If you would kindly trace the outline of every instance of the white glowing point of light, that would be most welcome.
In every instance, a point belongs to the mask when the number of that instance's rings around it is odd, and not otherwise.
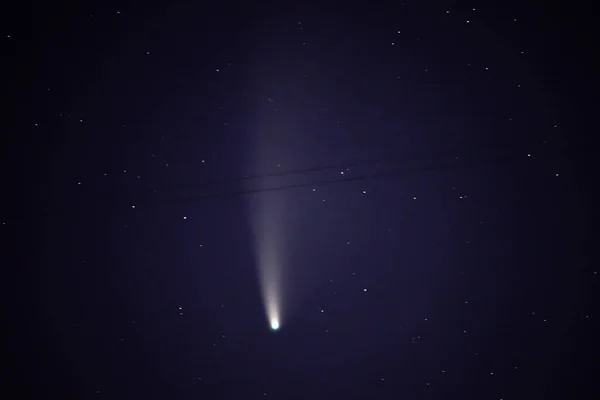
[[[277,319],[273,319],[270,321],[271,329],[274,330],[278,330],[279,328],[279,323]]]

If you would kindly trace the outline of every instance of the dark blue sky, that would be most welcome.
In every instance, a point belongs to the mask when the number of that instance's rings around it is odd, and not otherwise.
[[[599,390],[590,378],[592,361],[598,357],[597,259],[592,252],[594,225],[591,164],[593,148],[590,107],[594,85],[589,53],[592,29],[583,16],[546,3],[437,1],[331,6],[316,3],[206,6],[181,1],[136,5],[123,2],[24,6],[15,18],[4,20],[2,46],[13,72],[7,86],[15,104],[8,114],[2,169],[16,190],[0,216],[5,242],[20,255],[11,289],[14,326],[21,327],[13,353],[21,393],[30,390],[43,398],[110,399],[506,399],[592,398]],[[279,331],[269,329],[263,294],[276,284],[259,279],[262,272],[278,273]]]

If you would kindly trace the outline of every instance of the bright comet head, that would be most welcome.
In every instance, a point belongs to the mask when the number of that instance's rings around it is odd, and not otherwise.
[[[272,318],[274,319],[271,319],[270,324],[272,330],[278,330],[279,328],[279,322],[276,318]]]

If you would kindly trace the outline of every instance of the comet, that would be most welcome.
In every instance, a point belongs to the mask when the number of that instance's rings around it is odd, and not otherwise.
[[[251,197],[247,197],[247,207],[254,244],[253,248],[255,259],[255,263],[266,326],[272,331],[278,331],[283,327],[288,317],[290,293],[288,291],[290,255],[288,246],[290,245],[290,214],[294,214],[288,195],[282,191],[257,190],[254,184],[248,188],[253,192]],[[251,163],[245,170],[253,172],[255,176],[259,176],[279,165],[282,154],[286,154],[287,140],[282,141],[282,132],[275,128],[270,118],[263,120],[261,113],[255,130],[254,143],[249,144],[248,149],[251,157],[247,160]],[[256,79],[259,84],[256,88],[257,94],[264,90],[260,79]],[[266,96],[270,105],[274,102],[270,97]]]
[[[252,224],[254,239],[257,271],[264,311],[268,325],[273,332],[279,330],[282,324],[283,302],[282,290],[283,266],[285,262],[285,242],[283,232],[284,228],[282,218],[283,211],[281,198],[267,194],[254,199],[252,206]]]

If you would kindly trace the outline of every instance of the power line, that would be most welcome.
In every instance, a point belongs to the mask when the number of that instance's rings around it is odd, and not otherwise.
[[[343,183],[369,180],[370,179],[392,178],[428,172],[437,170],[463,168],[477,165],[496,164],[519,160],[524,160],[528,158],[527,153],[520,152],[519,154],[504,154],[486,158],[461,160],[450,162],[441,163],[424,167],[404,168],[397,168],[385,171],[378,171],[346,177],[341,177],[329,179],[324,179],[307,182],[269,187],[244,189],[209,193],[188,197],[185,201],[190,202],[213,198],[244,195],[255,194],[266,192],[273,192],[293,189],[298,188],[313,187]]]
[[[362,159],[346,162],[295,169],[289,169],[273,172],[218,179],[208,180],[198,183],[182,184],[162,185],[162,188],[199,189],[207,189],[239,183],[261,180],[270,178],[285,177],[332,171],[342,171],[348,169],[373,166],[381,167],[388,165],[397,165],[398,163],[418,160],[422,161],[426,159],[430,160],[443,157],[457,157],[459,158],[475,154],[480,155],[492,151],[497,154],[509,151],[519,152],[522,154],[524,146],[520,145],[518,149],[513,145],[507,146],[489,145],[491,146],[482,146],[476,149],[465,147],[448,150],[426,151],[396,152],[381,156],[367,159]],[[539,147],[532,146],[531,151],[535,152]],[[545,151],[551,147],[545,146]]]
[[[375,165],[379,167],[386,165],[393,168],[349,175],[339,175],[334,178],[328,178],[314,179],[304,182],[263,187],[239,188],[220,190],[213,185],[200,184],[188,187],[207,191],[203,193],[189,196],[178,196],[169,190],[152,193],[148,193],[146,198],[140,198],[141,194],[136,192],[136,200],[117,202],[123,205],[112,204],[120,209],[125,204],[131,207],[132,202],[143,208],[153,208],[163,206],[167,203],[182,204],[199,202],[220,198],[226,198],[270,192],[282,191],[309,187],[311,188],[351,182],[366,181],[372,179],[383,179],[398,178],[438,170],[447,170],[471,167],[481,165],[497,165],[513,161],[526,160],[529,154],[521,148],[517,150],[510,148],[511,151],[493,155],[486,154],[485,150],[493,149],[497,151],[497,147],[482,150],[442,151],[431,153],[410,153],[413,157],[422,156],[421,160],[439,158],[439,156],[454,156],[451,161],[445,161],[419,167],[400,167],[401,161],[408,161],[406,153],[394,156],[380,157],[376,159],[347,163],[341,163],[323,166],[277,172],[268,174],[243,177],[213,182],[222,185],[273,177],[282,177],[298,175],[309,172],[324,172],[330,170],[338,170],[351,167]],[[530,150],[538,158],[545,155],[558,156],[566,153],[559,150],[549,152],[540,150],[545,146],[541,146]],[[101,208],[107,210],[111,208],[114,212],[114,207],[105,208],[107,202],[103,202]],[[65,213],[70,213],[73,209],[68,209]],[[86,207],[83,211],[92,212]],[[472,157],[463,157],[468,154]]]

